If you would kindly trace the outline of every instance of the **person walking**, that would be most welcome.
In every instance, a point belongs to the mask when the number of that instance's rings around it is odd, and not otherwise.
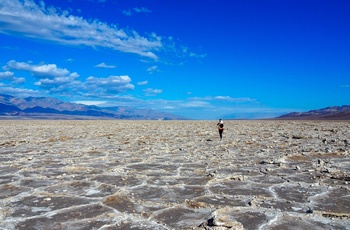
[[[222,140],[222,135],[224,130],[224,126],[223,121],[222,119],[219,119],[219,122],[217,124],[218,129],[220,138],[220,143]]]

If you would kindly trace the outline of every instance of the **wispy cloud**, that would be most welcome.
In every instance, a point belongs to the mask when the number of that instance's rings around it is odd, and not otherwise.
[[[128,10],[123,10],[122,13],[127,16],[132,16],[132,12],[129,8]]]
[[[134,8],[126,10],[123,10],[122,13],[127,16],[131,16],[135,13],[143,13],[148,14],[146,13],[151,13],[152,11],[144,7],[139,7],[141,8]]]
[[[12,47],[8,46],[1,46],[0,49],[11,50],[19,50],[19,48],[18,47],[10,46]]]
[[[256,102],[256,99],[246,98],[247,97],[243,98],[233,98],[229,96],[215,96],[217,97],[213,97],[213,99],[218,100],[230,102]]]
[[[144,92],[146,96],[155,96],[163,92],[163,90],[157,89],[148,88],[142,91]]]
[[[116,68],[116,66],[112,65],[106,65],[105,63],[101,63],[96,65],[93,67],[104,68]]]
[[[4,34],[19,36],[28,39],[44,40],[59,44],[77,46],[101,47],[114,50],[125,53],[132,53],[155,60],[159,60],[159,54],[168,55],[164,59],[181,58],[185,57],[202,58],[206,55],[196,53],[181,45],[176,44],[173,37],[164,37],[160,36],[155,33],[147,33],[143,36],[136,31],[128,28],[119,28],[114,24],[109,24],[96,19],[88,19],[78,16],[73,15],[67,10],[62,10],[53,6],[47,7],[42,0],[39,5],[33,0],[28,0],[24,1],[18,0],[2,0],[0,3],[0,32]],[[149,9],[142,7],[122,12],[126,15],[130,15],[133,13],[151,13]],[[172,61],[166,60],[164,63]]]
[[[71,63],[75,61],[73,60],[75,59],[69,58],[65,61]]]
[[[106,103],[106,101],[72,101],[75,103],[87,105],[95,105],[97,106],[102,105]]]
[[[116,25],[112,25],[96,20],[88,20],[78,16],[70,15],[68,11],[63,11],[58,8],[51,7],[47,8],[43,1],[39,6],[32,0],[21,1],[19,0],[2,0],[0,3],[0,31],[3,33],[20,35],[34,39],[43,39],[58,43],[78,46],[83,45],[94,47],[96,46],[108,48],[123,52],[136,54],[154,59],[158,58],[154,51],[160,49],[163,45],[160,37],[153,33],[146,37],[142,37],[135,30],[119,29]]]
[[[209,102],[197,100],[195,101],[191,101],[183,103],[182,104],[181,106],[187,108],[204,108],[213,107]]]
[[[140,7],[142,8],[133,8],[133,10],[137,13],[151,13],[152,11],[144,7]]]
[[[350,88],[350,84],[346,85],[341,85],[342,88]]]
[[[157,71],[158,71],[158,66],[151,66],[153,67],[149,67],[147,70],[148,73],[151,74]]]
[[[250,98],[246,97],[241,98],[239,97],[236,98],[228,96],[208,96],[204,97],[200,97],[202,98],[194,97],[189,99],[194,101],[198,100],[205,101],[211,102],[210,101],[214,102],[231,103],[257,103],[257,100],[255,99]]]
[[[147,85],[148,83],[147,79],[146,81],[142,81],[137,83],[137,85]]]

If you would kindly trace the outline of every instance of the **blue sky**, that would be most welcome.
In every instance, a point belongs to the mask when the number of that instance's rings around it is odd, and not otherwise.
[[[65,101],[104,106],[130,106],[140,108],[148,108],[180,115],[195,119],[260,118],[272,117],[294,111],[304,111],[331,106],[350,104],[350,0],[327,1],[323,0],[209,0],[202,1],[176,0],[1,0],[0,8],[0,93],[22,97],[35,96],[60,98]]]

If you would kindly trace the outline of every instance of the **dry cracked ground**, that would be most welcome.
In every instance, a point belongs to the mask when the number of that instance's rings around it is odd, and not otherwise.
[[[99,229],[103,230],[124,229],[296,229],[350,229],[350,121],[225,121],[224,139],[220,143],[216,127],[216,121],[31,121],[11,121],[1,120],[0,128],[0,229],[48,229],[52,230],[65,229]]]

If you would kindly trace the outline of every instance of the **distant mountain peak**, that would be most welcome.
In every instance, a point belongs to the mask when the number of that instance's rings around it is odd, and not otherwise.
[[[284,119],[311,120],[350,120],[350,105],[344,105],[342,106],[332,106],[324,108],[313,110],[312,110],[305,112],[292,112],[278,117],[275,119]]]

